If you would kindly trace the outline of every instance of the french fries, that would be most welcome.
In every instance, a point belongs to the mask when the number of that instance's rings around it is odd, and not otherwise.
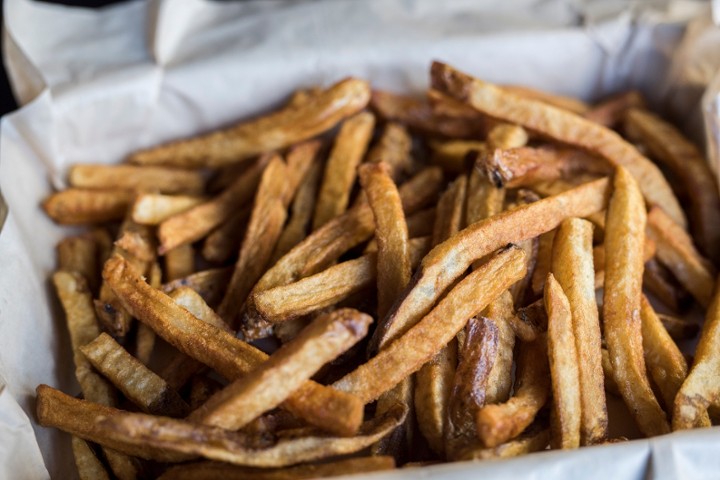
[[[167,195],[152,193],[140,193],[136,197],[132,207],[131,217],[136,223],[144,225],[157,225],[169,218],[175,215],[186,211],[204,202],[202,197],[182,195]]]
[[[134,192],[130,190],[114,189],[97,190],[77,189],[67,189],[51,195],[43,202],[42,206],[48,216],[59,224],[68,225],[93,224],[118,220],[124,217],[135,196]]]
[[[204,188],[204,180],[200,172],[195,171],[158,167],[141,167],[130,165],[102,165],[78,164],[71,167],[69,175],[69,182],[72,187],[92,189],[115,188],[139,191],[158,191],[162,193],[177,193],[196,194],[201,192]]]

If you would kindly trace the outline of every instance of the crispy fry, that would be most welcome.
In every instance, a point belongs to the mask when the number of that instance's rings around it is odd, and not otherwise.
[[[568,300],[572,318],[573,341],[575,342],[579,372],[579,389],[582,406],[581,437],[582,445],[590,445],[603,442],[607,436],[608,417],[604,392],[601,351],[601,336],[598,310],[595,297],[593,260],[597,258],[593,256],[592,243],[592,224],[586,220],[574,218],[562,222],[555,236],[553,251],[552,271]],[[602,265],[604,269],[604,259]]]
[[[69,182],[72,187],[78,188],[101,189],[123,189],[141,191],[157,191],[163,193],[176,193],[197,194],[202,193],[205,181],[200,171],[194,171],[161,167],[142,167],[131,165],[76,164],[70,169]]]
[[[470,172],[468,179],[465,213],[465,225],[470,225],[478,221],[483,220],[499,213],[502,211],[506,193],[505,188],[497,188],[484,178],[478,170],[473,168]]]
[[[401,174],[410,171],[410,152],[412,145],[412,140],[407,130],[400,123],[390,122],[385,125],[382,134],[376,145],[371,148],[367,155],[366,162],[371,163],[377,163],[384,162],[391,167],[391,175],[394,181],[397,182]]]
[[[371,138],[375,120],[372,114],[365,112],[356,115],[345,121],[338,135],[325,167],[323,178],[318,195],[313,220],[313,229],[315,230],[346,211],[349,202],[351,190],[356,178],[357,167],[361,162]]]
[[[657,244],[657,256],[660,262],[668,268],[678,280],[693,296],[703,307],[707,308],[713,295],[715,268],[697,252],[689,235],[677,225],[660,208],[652,208],[648,214],[647,227],[647,236]]]
[[[232,430],[238,430],[262,414],[276,407],[297,390],[325,364],[333,360],[352,346],[367,334],[367,329],[372,321],[371,317],[351,309],[342,309],[317,318],[294,339],[283,346],[268,359],[250,373],[237,380],[214,395],[203,405],[187,418],[191,421]],[[362,413],[360,409],[358,419],[352,419],[358,423],[362,420]]]
[[[212,199],[168,218],[159,224],[157,235],[161,244],[159,249],[161,254],[180,245],[194,242],[204,237],[216,227],[220,225],[240,208],[249,203],[266,167],[275,156],[271,155],[263,155],[234,182],[224,191]]]
[[[647,377],[643,354],[640,309],[642,290],[642,252],[646,219],[645,206],[637,183],[626,169],[618,167],[614,181],[614,191],[608,207],[605,235],[606,256],[605,285],[603,300],[603,312],[604,332],[615,380],[629,409],[642,432],[650,436],[669,432],[669,427],[665,415],[654,395]]]
[[[666,314],[657,314],[663,326],[670,336],[675,342],[692,339],[696,337],[700,329],[699,325],[687,319]]]
[[[144,225],[157,225],[171,217],[186,211],[206,201],[202,197],[182,195],[167,195],[152,193],[139,193],[131,207],[131,215],[134,222]]]
[[[507,291],[498,296],[494,301],[490,303],[484,313],[486,317],[493,321],[497,329],[498,343],[485,394],[485,403],[496,403],[506,401],[510,395],[512,387],[513,353],[515,345],[515,334],[509,323],[508,319],[514,316],[513,299],[511,292]],[[462,361],[466,361],[463,356]]]
[[[518,356],[515,391],[513,397],[506,402],[501,404],[486,405],[476,412],[475,418],[478,435],[486,447],[494,448],[516,437],[532,423],[539,410],[546,404],[550,391],[545,337],[540,337],[535,342],[523,343],[520,347]]]
[[[524,254],[517,247],[511,246],[504,250],[480,268],[458,283],[438,305],[418,323],[395,341],[391,342],[374,357],[335,383],[334,387],[360,397],[366,403],[375,399],[384,392],[390,389],[408,375],[418,370],[447,344],[465,324],[467,320],[477,314],[494,298],[524,275]],[[383,368],[382,365],[395,365],[392,369]]]
[[[536,265],[539,247],[539,239],[536,237],[518,242],[518,246],[523,249],[526,255],[527,268],[527,272],[524,278],[509,289],[515,304],[520,305],[524,305],[529,301],[535,299],[530,289],[532,279]],[[520,189],[516,192],[517,200],[507,207],[509,209],[516,208],[521,205],[529,204],[537,201],[541,198],[537,194],[529,190]]]
[[[570,303],[561,286],[555,279],[552,273],[549,273],[545,286],[545,303],[548,314],[547,350],[553,394],[552,437],[554,448],[573,449],[579,447],[582,421],[580,370],[581,361],[576,346],[576,337]],[[589,427],[590,433],[589,437],[602,436],[604,432],[594,432]],[[596,428],[603,429],[604,425],[600,424]],[[601,353],[598,344],[597,353]],[[593,388],[593,394],[598,392]],[[604,393],[601,387],[600,393]]]
[[[673,421],[672,426],[674,430],[711,426],[708,414],[708,406],[720,406],[720,384],[717,373],[720,369],[720,290],[717,286],[710,305],[707,311],[705,321],[695,354],[694,362],[674,401]]]
[[[151,371],[139,361],[133,357],[107,334],[103,333],[93,341],[79,348],[92,365],[119,389],[130,400],[144,411],[149,413],[173,416],[183,416],[188,412],[189,408],[176,391],[170,388],[165,381]]]
[[[433,87],[445,92],[490,116],[523,126],[544,136],[597,153],[613,164],[624,166],[636,179],[649,203],[661,207],[681,226],[686,227],[685,216],[669,185],[658,168],[631,145],[611,130],[563,110],[531,100],[527,100],[508,93],[495,86],[469,76],[439,62],[434,62],[431,69],[431,77]]]
[[[195,253],[193,247],[187,244],[178,247],[167,252],[165,256],[165,281],[168,282],[191,275],[195,270],[194,265],[195,261],[194,257]]]
[[[72,449],[78,473],[79,480],[110,480],[110,476],[100,460],[95,455],[92,449],[85,440],[73,436],[71,440]]]
[[[401,301],[397,302],[386,323],[379,326],[373,338],[376,346],[380,338],[394,339],[401,335],[427,313],[438,298],[450,284],[466,270],[474,260],[480,258],[510,242],[519,242],[553,229],[565,218],[576,216],[582,217],[605,208],[608,191],[608,179],[602,179],[577,188],[566,193],[525,205],[473,224],[436,247],[424,258],[418,271],[411,283],[412,288]]]
[[[433,153],[432,158],[433,163],[441,167],[448,173],[464,173],[467,169],[468,157],[473,158],[486,152],[488,147],[486,142],[475,140],[451,140],[439,141],[430,142],[430,147]]]
[[[507,318],[508,324],[516,336],[523,342],[532,342],[536,340],[538,336],[542,333],[538,327],[538,326],[526,321],[526,317],[519,313]]]
[[[136,330],[135,349],[135,357],[145,365],[149,365],[154,349],[156,338],[155,332],[146,325],[139,323]],[[150,268],[148,282],[154,288],[160,288],[162,277],[162,270],[157,262],[154,262]]]
[[[209,305],[216,305],[221,299],[225,288],[232,274],[232,268],[219,268],[199,271],[191,274],[186,277],[181,278],[165,283],[162,287],[163,292],[168,293],[180,287],[188,287],[197,292]]]
[[[604,271],[605,265],[605,249],[604,244],[599,244],[592,248],[593,266],[596,274]],[[657,249],[655,242],[646,236],[643,247],[643,263],[647,262],[655,256]]]
[[[639,91],[631,90],[610,97],[600,102],[587,111],[582,114],[585,118],[609,128],[613,128],[626,118],[626,114],[630,109],[639,108],[644,108],[645,102]]]
[[[218,263],[223,263],[235,257],[238,253],[247,229],[248,224],[252,210],[251,206],[248,205],[230,216],[227,220],[208,235],[203,243],[202,254],[203,258],[211,262]]]
[[[689,199],[692,231],[704,253],[715,262],[720,262],[720,198],[716,179],[707,161],[697,148],[674,127],[651,113],[642,109],[634,108],[627,113],[625,125],[628,136],[647,147],[651,155],[663,164],[682,182]]]
[[[220,130],[185,140],[176,141],[134,153],[128,159],[133,163],[147,165],[171,165],[187,167],[216,167],[240,161],[263,153],[281,149],[310,138],[330,129],[343,119],[357,112],[366,106],[370,97],[370,91],[368,83],[359,79],[348,78],[315,95],[302,105],[290,106],[276,112]]]
[[[93,236],[89,234],[84,234],[65,238],[58,243],[57,247],[58,265],[58,269],[69,272],[76,272],[82,275],[86,280],[91,291],[93,292],[97,291],[98,283],[98,251],[99,245]]]
[[[48,216],[57,223],[66,225],[93,224],[118,220],[123,218],[135,195],[132,191],[119,189],[91,190],[70,188],[53,194],[44,200],[42,206]]]
[[[161,337],[184,353],[209,366],[228,379],[233,380],[248,373],[268,358],[266,354],[230,334],[203,322],[159,291],[153,289],[142,280],[121,257],[113,257],[107,262],[103,273],[104,277],[129,310],[140,320],[149,325]],[[331,388],[321,386],[313,382],[307,382],[282,405],[313,425],[342,434],[352,434],[357,428],[357,423],[353,423],[358,417],[355,412],[363,407],[352,396],[344,395]]]
[[[523,86],[515,85],[502,85],[501,88],[506,91],[515,95],[540,102],[578,114],[583,114],[589,111],[590,107],[585,103],[575,98],[551,93]]]

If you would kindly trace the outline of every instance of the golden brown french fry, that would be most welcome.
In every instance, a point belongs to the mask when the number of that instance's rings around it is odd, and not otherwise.
[[[613,128],[619,124],[625,118],[628,111],[635,108],[644,108],[645,102],[640,92],[634,90],[630,90],[610,97],[600,102],[587,111],[582,114],[585,118],[609,128]]]
[[[538,327],[538,326],[526,321],[527,317],[519,313],[508,318],[508,324],[516,336],[523,342],[532,342],[536,340],[538,336],[542,333]]]
[[[404,378],[418,370],[447,344],[467,322],[503,291],[525,274],[524,253],[516,247],[510,246],[499,253],[487,263],[469,275],[454,287],[436,307],[418,323],[398,339],[391,342],[375,356],[352,372],[333,384],[335,388],[351,393],[367,403],[393,387]],[[392,369],[383,368],[384,365],[395,365]]]
[[[443,242],[461,229],[463,224],[463,218],[467,186],[467,176],[461,174],[452,182],[441,196],[438,202],[432,236],[432,244],[437,245]]]
[[[647,147],[651,155],[668,168],[682,183],[688,196],[691,219],[691,228],[699,245],[707,256],[716,262],[720,262],[720,199],[717,182],[708,162],[698,149],[677,129],[657,116],[645,110],[635,108],[626,113],[625,124],[628,137]]]
[[[189,408],[177,392],[170,388],[164,380],[155,374],[139,361],[133,357],[107,334],[102,333],[95,340],[80,347],[82,352],[91,364],[121,391],[130,400],[145,412],[179,417],[187,414]]]
[[[695,338],[700,330],[700,326],[696,323],[684,318],[678,317],[671,315],[658,313],[657,315],[664,327],[672,339],[676,342]]]
[[[539,240],[537,237],[521,241],[517,245],[526,252],[527,271],[526,275],[522,280],[511,287],[510,290],[514,303],[520,305],[525,305],[529,301],[535,300],[530,289],[531,283],[537,261],[539,246]],[[516,201],[509,205],[507,209],[517,208],[517,206],[531,203],[539,200],[540,198],[536,193],[529,190],[521,189],[516,192]]]
[[[471,449],[464,452],[464,456],[458,459],[463,461],[468,460],[486,460],[508,458],[516,457],[525,454],[545,450],[550,442],[550,429],[533,425],[516,438],[493,448]]]
[[[196,196],[178,195],[166,195],[154,193],[139,193],[131,207],[131,215],[134,222],[144,225],[157,225],[169,218],[175,215],[186,211],[204,202],[204,198]]]
[[[373,318],[352,309],[341,309],[317,318],[294,339],[283,346],[253,371],[232,383],[214,395],[204,404],[189,416],[188,420],[208,425],[221,427],[231,430],[238,430],[262,414],[276,407],[297,390],[325,364],[335,359],[365,336]],[[359,418],[351,420],[359,424],[362,420],[362,411],[358,411]]]
[[[720,405],[720,384],[717,373],[720,369],[720,290],[717,286],[710,305],[707,311],[705,321],[695,354],[694,362],[674,401],[673,420],[672,426],[673,430],[677,430],[710,426],[710,420],[708,416],[708,407]]]
[[[590,107],[585,103],[575,98],[556,94],[518,85],[502,85],[501,88],[506,91],[518,96],[537,101],[578,114],[583,114],[589,111]]]
[[[518,356],[515,391],[512,397],[505,403],[486,405],[477,412],[475,418],[478,435],[486,447],[494,448],[516,437],[532,423],[537,413],[546,403],[550,393],[550,383],[549,379],[545,337],[543,336],[534,342],[521,344]]]
[[[432,153],[432,159],[433,163],[441,167],[447,172],[452,174],[457,173],[463,173],[467,171],[468,159],[485,153],[488,147],[486,142],[475,140],[437,140],[429,143]]]
[[[171,468],[161,475],[157,480],[212,480],[220,478],[227,480],[300,480],[321,478],[352,474],[357,474],[391,470],[395,468],[395,459],[390,456],[373,456],[338,460],[327,463],[303,465],[275,470],[262,470],[239,467],[217,462],[202,462],[187,464]]]
[[[136,273],[124,259],[116,256],[107,261],[103,274],[105,279],[125,305],[138,319],[152,328],[165,340],[179,350],[209,366],[228,379],[233,380],[248,373],[268,358],[266,354],[228,333],[202,321],[175,303],[160,291],[152,288]],[[345,435],[354,433],[359,426],[352,421],[358,418],[356,411],[362,411],[362,405],[353,397],[312,382],[307,382],[282,405],[312,425]]]
[[[58,269],[63,271],[80,273],[85,279],[91,291],[96,293],[98,285],[98,250],[99,246],[94,237],[89,234],[84,234],[64,238],[57,244]]]
[[[232,274],[232,267],[226,267],[199,271],[191,274],[186,277],[181,278],[165,283],[162,287],[163,292],[168,293],[180,287],[188,287],[197,292],[209,305],[217,305],[221,299],[227,284]]]
[[[645,361],[649,373],[654,383],[661,392],[665,407],[670,412],[677,394],[688,374],[688,366],[684,356],[665,328],[647,299],[643,296],[641,306],[642,338]]]
[[[373,338],[374,346],[383,338],[394,339],[406,331],[428,312],[437,299],[453,281],[461,275],[474,261],[511,242],[520,242],[553,229],[565,218],[576,216],[582,217],[605,208],[609,187],[607,179],[601,179],[556,196],[525,205],[473,224],[436,247],[424,258],[411,286],[405,297],[396,303],[386,322],[380,325]]]
[[[508,149],[522,147],[528,142],[529,137],[527,131],[521,126],[509,123],[498,123],[488,132],[487,139],[488,146],[490,150],[499,149]]]
[[[604,271],[605,265],[605,248],[603,244],[599,244],[592,248],[593,266],[596,273]],[[646,235],[643,247],[643,262],[646,263],[655,256],[657,249],[655,242]]]
[[[557,141],[585,149],[598,154],[613,164],[626,167],[639,184],[645,197],[651,205],[656,205],[664,209],[679,226],[685,227],[687,223],[683,212],[669,185],[658,168],[616,133],[602,126],[571,113],[539,102],[518,97],[504,91],[500,88],[467,75],[443,63],[434,62],[431,68],[432,86],[492,117],[522,126]]]
[[[318,195],[313,218],[313,229],[315,230],[346,211],[349,202],[351,190],[356,178],[356,171],[367,149],[375,123],[374,116],[366,111],[350,118],[343,123],[325,167],[323,178]]]
[[[198,194],[204,190],[204,179],[201,172],[174,168],[127,165],[76,164],[70,168],[69,179],[69,184],[76,188],[103,189],[123,189],[139,191],[157,191],[163,193],[175,193]]]
[[[343,119],[357,112],[366,106],[370,97],[370,91],[368,83],[359,79],[347,78],[320,92],[301,105],[289,106],[276,112],[220,130],[185,140],[176,141],[133,153],[128,159],[133,163],[147,165],[170,165],[186,167],[216,167],[240,161],[267,152],[280,149],[313,137],[332,128]]]
[[[259,158],[235,181],[219,195],[203,203],[168,218],[159,224],[157,233],[160,243],[159,249],[161,254],[180,245],[194,242],[204,237],[214,229],[225,221],[235,212],[250,202],[263,173],[266,167],[275,156],[271,155],[264,155]]]
[[[652,208],[647,217],[647,236],[656,243],[657,249],[656,253],[658,260],[670,270],[685,289],[689,291],[692,295],[703,307],[707,308],[710,302],[714,287],[715,268],[697,252],[689,235],[659,208]]]
[[[601,350],[601,336],[599,316],[595,293],[594,278],[592,239],[592,225],[589,221],[575,218],[562,221],[555,235],[552,259],[552,271],[561,289],[568,300],[572,318],[572,327],[573,335],[571,339],[575,344],[579,371],[579,390],[581,404],[581,445],[590,445],[603,442],[607,437],[608,417],[604,392]]]
[[[390,122],[385,125],[381,136],[377,143],[369,151],[366,158],[366,162],[371,163],[375,163],[384,162],[390,166],[392,179],[397,182],[401,174],[410,172],[410,152],[412,145],[412,140],[409,133],[400,123]]]
[[[245,234],[252,210],[251,206],[248,205],[233,214],[222,224],[210,233],[203,242],[202,255],[206,260],[216,263],[223,263],[235,257],[239,251]]]
[[[187,244],[175,248],[165,253],[165,281],[168,282],[191,275],[195,270],[195,253],[192,245]]]
[[[319,87],[313,87],[305,89],[299,89],[294,92],[290,98],[287,104],[290,107],[296,107],[307,104],[314,96],[322,92],[322,89]]]
[[[42,206],[48,216],[57,223],[66,225],[93,224],[113,221],[123,219],[136,194],[130,190],[115,189],[95,190],[69,188],[51,195],[44,200]]]
[[[485,393],[485,403],[497,403],[506,401],[510,395],[512,387],[513,353],[515,345],[515,334],[508,320],[514,316],[513,297],[509,290],[500,295],[488,305],[483,315],[493,321],[498,331],[498,343],[496,352]],[[463,356],[462,361],[466,361]]]
[[[561,449],[574,449],[580,446],[582,415],[580,373],[580,360],[576,346],[576,340],[570,303],[561,286],[555,279],[552,273],[549,273],[545,286],[545,303],[548,315],[547,351],[553,395],[553,405],[551,426],[553,447]]]
[[[72,449],[75,462],[80,480],[110,480],[110,476],[100,460],[95,455],[92,449],[85,440],[73,436],[71,440]]]
[[[655,398],[647,376],[643,352],[640,311],[642,292],[643,263],[642,258],[646,219],[645,205],[636,181],[624,167],[618,167],[613,183],[614,189],[608,208],[605,233],[606,262],[605,271],[605,285],[603,299],[603,314],[604,332],[615,380],[629,409],[642,432],[650,436],[669,432],[669,427],[665,414]]]

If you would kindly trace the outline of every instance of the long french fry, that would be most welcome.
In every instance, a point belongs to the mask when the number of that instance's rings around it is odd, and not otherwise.
[[[608,208],[605,235],[606,256],[605,285],[603,300],[603,314],[604,332],[612,365],[614,377],[624,399],[641,431],[647,435],[656,435],[669,432],[669,427],[665,414],[655,398],[647,376],[643,354],[640,309],[641,305],[643,268],[642,257],[646,218],[645,206],[637,183],[626,169],[618,166],[613,184],[614,190]]]
[[[467,75],[443,63],[434,62],[431,68],[431,78],[433,87],[442,91],[492,117],[523,126],[544,136],[597,153],[613,164],[623,166],[635,177],[649,203],[663,208],[675,222],[685,228],[687,223],[683,212],[669,185],[658,168],[616,133],[602,126],[571,113],[536,101],[524,99],[504,91],[500,88]]]
[[[216,167],[240,161],[264,153],[280,149],[310,138],[330,129],[343,119],[357,112],[366,106],[370,97],[370,91],[368,83],[358,79],[348,78],[317,94],[301,105],[290,106],[276,112],[220,130],[186,140],[175,141],[160,146],[139,151],[131,155],[128,159],[133,163],[147,165],[171,165],[187,167]]]
[[[144,225],[156,225],[161,223],[172,216],[186,211],[206,201],[202,197],[182,195],[166,195],[154,193],[139,193],[132,204],[131,217],[136,223]]]
[[[115,188],[140,191],[158,191],[162,193],[177,193],[198,194],[203,191],[205,182],[201,173],[196,171],[159,167],[142,167],[131,165],[108,165],[76,164],[70,169],[69,180],[70,185],[76,188],[83,188],[98,189]]]
[[[228,333],[204,322],[176,304],[162,292],[151,287],[136,273],[124,259],[116,256],[107,261],[103,274],[105,279],[125,305],[138,319],[152,328],[160,336],[179,350],[209,366],[225,377],[232,380],[248,373],[268,358],[266,354]],[[362,412],[362,404],[353,397],[312,382],[307,382],[282,405],[313,425],[342,434],[352,434],[358,427],[357,423],[360,416],[356,412]]]
[[[43,201],[42,206],[48,216],[58,223],[65,225],[92,224],[114,221],[122,219],[135,196],[134,192],[130,190],[114,189],[99,190],[77,189],[71,188],[52,194]]]

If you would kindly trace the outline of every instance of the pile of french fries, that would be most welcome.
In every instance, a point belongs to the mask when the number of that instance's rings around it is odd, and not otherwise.
[[[720,202],[717,185],[701,153],[672,126],[648,111],[637,92],[625,93],[593,105],[520,87],[492,85],[435,61],[426,99],[370,90],[368,82],[350,77],[328,88],[297,91],[281,110],[221,130],[135,152],[121,166],[76,165],[69,172],[69,188],[49,196],[42,207],[57,223],[91,226],[86,232],[62,240],[58,246],[59,267],[52,279],[66,316],[80,395],[69,395],[43,384],[36,389],[39,424],[69,432],[81,479],[310,478],[450,461],[505,458],[548,449],[568,449],[625,440],[609,436],[607,396],[621,397],[640,431],[647,436],[712,425],[720,416],[720,300],[714,282],[720,254]],[[700,329],[687,312],[703,308],[706,316],[694,357],[686,357],[677,344],[695,337]]]

